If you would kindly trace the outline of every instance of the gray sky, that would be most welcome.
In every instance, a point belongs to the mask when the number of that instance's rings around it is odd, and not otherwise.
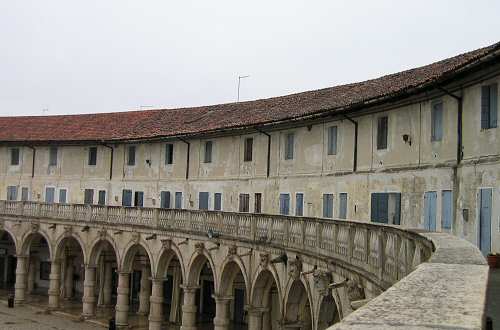
[[[255,0],[170,1],[86,0],[28,0],[18,1],[0,0],[0,115],[41,115],[44,108],[49,108],[47,114],[106,112],[138,109],[142,106],[177,107],[233,102],[237,96],[237,75],[252,75],[242,81],[241,100],[249,100],[320,88],[363,80],[425,64],[500,41],[500,1],[466,0],[420,0],[416,1],[388,0],[343,1]]]

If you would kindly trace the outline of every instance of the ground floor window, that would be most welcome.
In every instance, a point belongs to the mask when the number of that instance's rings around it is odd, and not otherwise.
[[[393,224],[400,225],[401,193],[372,193],[371,198],[371,221],[373,222],[389,224]]]

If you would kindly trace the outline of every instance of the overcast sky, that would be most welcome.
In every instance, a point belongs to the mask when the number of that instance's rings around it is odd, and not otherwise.
[[[92,0],[79,1],[67,0],[0,0],[0,115],[39,115],[122,111],[153,107],[181,107],[232,102],[237,99],[237,75],[252,75],[241,83],[241,100],[264,98],[363,80],[425,64],[500,41],[500,1],[377,0],[353,1],[245,0],[160,1]]]

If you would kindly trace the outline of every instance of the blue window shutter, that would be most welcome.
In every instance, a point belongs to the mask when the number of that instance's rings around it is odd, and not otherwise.
[[[176,192],[175,195],[175,208],[178,209],[182,209],[182,192]]]
[[[161,208],[170,208],[170,192],[168,191],[162,191],[161,194]]]
[[[378,212],[378,194],[376,193],[372,193],[371,198],[371,221],[374,222],[378,222],[378,217],[379,219]]]
[[[490,109],[489,116],[489,127],[492,128],[498,127],[497,126],[498,104],[498,86],[495,82],[495,84],[490,85],[490,94],[489,111]]]
[[[490,87],[488,86],[482,86],[481,91],[481,129],[488,129],[490,120],[489,118],[490,112],[490,105],[489,107],[490,99]]]
[[[400,225],[401,211],[401,195],[400,193],[396,193],[394,194],[395,202],[395,211],[393,224],[398,225]]]
[[[215,193],[214,196],[214,210],[222,211],[222,194],[220,193]]]
[[[452,199],[452,191],[448,190],[444,190],[443,192],[442,190],[442,229],[451,229],[452,225],[452,216],[453,212]]]
[[[208,210],[209,208],[209,193],[207,192],[200,192],[199,195],[199,209],[202,210]]]
[[[303,197],[303,193],[296,193],[296,216],[303,216],[303,202],[304,204]]]

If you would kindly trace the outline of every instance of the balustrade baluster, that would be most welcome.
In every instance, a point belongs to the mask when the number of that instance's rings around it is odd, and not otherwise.
[[[379,260],[378,264],[379,268],[379,279],[381,280],[383,279],[385,260],[385,249],[386,241],[385,243],[386,236],[383,230],[379,228],[378,237],[378,254]]]

